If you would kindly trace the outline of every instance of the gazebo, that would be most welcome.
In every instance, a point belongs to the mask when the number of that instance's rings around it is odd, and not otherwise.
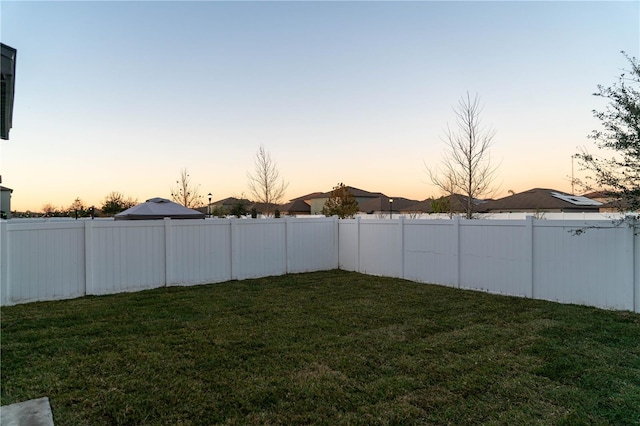
[[[169,218],[174,219],[205,219],[205,214],[200,212],[183,206],[167,199],[156,197],[116,214],[114,220],[149,220]]]

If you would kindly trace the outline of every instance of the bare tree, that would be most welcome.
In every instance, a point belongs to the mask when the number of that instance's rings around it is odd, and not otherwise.
[[[60,215],[60,209],[59,209],[52,204],[50,203],[46,203],[41,208],[46,217],[54,217]]]
[[[456,118],[456,126],[454,130],[447,125],[443,139],[448,147],[440,168],[427,168],[427,172],[432,183],[450,195],[453,189],[466,197],[465,213],[468,219],[473,218],[473,200],[495,191],[493,185],[496,175],[498,166],[491,163],[490,150],[496,132],[490,128],[486,129],[481,125],[480,115],[482,111],[478,95],[471,99],[468,91],[466,97],[462,97],[457,106],[453,108]]]
[[[188,208],[192,208],[199,207],[202,203],[202,198],[199,192],[199,185],[195,185],[191,183],[191,178],[187,171],[187,168],[181,170],[179,180],[176,181],[176,185],[171,188],[171,194],[172,200]]]
[[[247,172],[247,176],[249,180],[248,187],[256,202],[265,203],[265,215],[270,216],[272,209],[282,201],[288,184],[281,177],[275,161],[262,145],[261,145],[256,154],[254,162],[254,174]]]

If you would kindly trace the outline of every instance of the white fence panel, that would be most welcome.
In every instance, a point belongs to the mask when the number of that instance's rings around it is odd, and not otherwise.
[[[430,283],[437,283],[450,286],[457,286],[459,281],[458,272],[458,260],[456,231],[457,221],[449,220],[405,220],[404,235],[404,278],[419,282]]]
[[[187,285],[222,282],[232,280],[231,265],[231,222],[227,220],[204,221],[200,220],[182,220],[180,221],[171,221],[171,234],[172,238],[168,258],[171,264],[170,275],[167,279],[167,285]]]
[[[232,219],[232,273],[234,279],[244,279],[286,274],[286,236],[285,232],[286,226],[284,220],[238,220]]]
[[[457,218],[450,220],[338,220],[334,218],[296,219],[177,221],[52,221],[48,222],[0,221],[0,305],[137,290],[167,285],[189,285],[335,268],[471,289],[607,308],[640,311],[640,237],[628,223],[617,226],[610,220],[597,221],[537,220],[530,217],[523,221],[468,221]]]
[[[93,260],[92,265],[93,275],[88,279],[87,288],[87,294],[107,294],[128,291],[133,291],[158,287],[165,285],[165,229],[163,221],[124,221],[102,222],[91,224],[92,256]]]
[[[340,220],[338,225],[339,231],[339,263],[338,268],[348,271],[359,271],[359,236],[360,218],[356,219],[348,219]]]
[[[402,277],[402,242],[400,237],[402,228],[398,220],[371,220],[360,222],[360,272],[367,274],[383,276]]]
[[[537,220],[529,216],[525,221],[444,220],[372,220],[364,222],[353,221],[340,224],[340,264],[342,268],[371,274],[410,279],[416,281],[561,302],[581,304],[604,308],[640,311],[640,237],[634,234],[634,229],[624,224],[616,227],[611,220],[597,221]],[[577,236],[575,230],[586,230]],[[399,231],[402,226],[402,235],[397,237]]]
[[[286,218],[287,234],[287,273],[295,273],[334,269],[338,267],[335,254],[337,249],[337,234],[335,230],[338,220],[333,218],[319,219],[312,221],[301,219],[296,219]]]
[[[11,227],[7,232],[7,259],[8,277],[11,281],[20,284],[7,286],[6,300],[16,302],[59,299],[84,295],[85,285],[85,256],[84,223],[68,222],[64,223],[47,224],[43,223],[30,225],[20,224]]]
[[[536,243],[534,249],[534,297],[540,299],[596,306],[605,308],[633,310],[634,294],[633,230],[626,226],[615,226],[609,221],[596,222],[568,221],[537,221],[534,227],[534,239]],[[575,230],[585,230],[579,235],[575,234]]]
[[[523,221],[489,221],[465,220],[461,222],[460,235],[460,286],[464,288],[480,290],[496,293],[521,296],[531,296],[531,251],[532,237],[531,228]]]

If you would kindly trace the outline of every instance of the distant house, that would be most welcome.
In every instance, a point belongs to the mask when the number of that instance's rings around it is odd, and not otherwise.
[[[400,213],[410,206],[414,205],[419,201],[400,197],[389,197],[383,194],[377,198],[373,198],[366,200],[361,204],[359,204],[359,209],[361,213],[372,214],[387,214],[391,212],[396,214]]]
[[[322,214],[322,210],[326,202],[331,196],[332,191],[321,193],[317,193],[309,198],[310,206],[310,215],[317,215]],[[370,201],[385,196],[381,193],[374,193],[348,186],[346,187],[351,194],[355,197],[360,207]]]
[[[586,193],[581,196],[583,196],[593,200],[598,201],[604,204],[611,202],[616,200],[616,197],[614,197],[609,194],[605,191],[591,191],[593,192]]]
[[[11,194],[13,191],[12,189],[4,187],[5,186],[0,186],[0,219],[11,219]]]
[[[603,203],[600,207],[600,212],[604,213],[611,212],[615,212],[628,211],[630,208],[628,202],[617,197],[605,191],[595,191],[584,194],[583,196],[599,202]]]
[[[412,214],[415,213],[423,213],[427,214],[438,213],[462,213],[466,212],[467,206],[467,196],[460,194],[453,194],[440,197],[436,199],[429,198],[409,206],[402,210],[402,213]],[[472,208],[473,212],[477,212],[481,210],[483,206],[488,200],[474,199],[472,201]]]
[[[292,216],[299,215],[311,215],[311,200],[315,197],[324,194],[320,192],[314,192],[292,199],[288,201],[290,202],[280,206],[280,211],[284,214]]]
[[[279,207],[281,213],[291,216],[302,215],[310,215],[310,207],[311,209],[310,203],[302,199],[295,199]]]
[[[567,194],[563,192],[551,189],[539,188],[535,188],[495,200],[488,201],[482,205],[479,211],[486,213],[529,212],[533,213],[544,212],[593,212],[598,213],[603,203],[586,197]]]
[[[233,197],[229,197],[224,199],[212,202],[211,205],[211,211],[214,211],[216,209],[223,209],[228,212],[235,206],[236,206],[240,203],[244,204],[245,208],[248,210],[250,210],[249,206],[253,204],[253,202],[247,199],[242,198],[240,199]],[[197,209],[207,214],[207,206]]]
[[[248,214],[252,209],[256,209],[257,214],[265,214],[269,211],[272,215],[276,209],[282,210],[281,206],[276,204],[258,203],[244,198],[228,197],[223,199],[212,202],[209,206],[203,206],[196,209],[197,210],[208,215],[214,212],[225,212],[225,214],[230,214],[233,209],[241,203]]]
[[[268,212],[271,216],[275,214],[275,210],[281,211],[281,207],[277,204],[273,203],[262,203],[254,202],[247,206],[247,211],[249,212],[253,209],[255,209],[258,215],[266,215]]]
[[[429,214],[433,212],[432,208],[434,199],[430,198],[426,199],[418,202],[408,206],[401,210],[401,213],[406,214]]]

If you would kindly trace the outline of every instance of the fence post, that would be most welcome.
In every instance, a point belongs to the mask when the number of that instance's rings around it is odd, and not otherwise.
[[[460,243],[461,245],[460,236],[460,222],[461,224],[460,216],[455,215],[453,219],[453,240],[455,245],[454,248],[454,258],[456,261],[456,268],[454,278],[454,286],[460,289],[461,285],[460,278],[461,263],[461,250]]]
[[[339,250],[340,244],[339,221],[337,215],[332,216],[334,227],[334,269],[339,269],[340,265],[340,254]]]
[[[630,219],[631,222],[629,227],[629,231],[633,240],[632,243],[632,271],[631,271],[633,278],[634,312],[640,313],[640,249],[639,245],[640,241],[640,232],[637,236],[638,224],[636,217],[632,216]]]
[[[4,220],[0,220],[0,306],[4,306],[8,304],[10,299],[9,291],[10,287],[8,280],[9,280],[9,275],[8,271],[9,267],[8,262],[8,223]]]
[[[291,246],[293,245],[293,236],[290,227],[290,220],[289,216],[284,218],[285,224],[284,228],[285,238],[285,274],[289,273],[291,267],[291,263],[290,254],[292,250]]]
[[[238,280],[238,269],[237,262],[239,261],[239,257],[237,252],[238,248],[238,244],[236,243],[237,233],[237,226],[236,219],[229,219],[230,223],[230,244],[229,251],[230,249],[231,271],[231,280]]]
[[[360,246],[361,242],[360,233],[360,228],[361,222],[360,224],[361,219],[360,217],[356,217],[356,230],[357,236],[356,234],[357,242],[357,272],[359,273],[361,272],[360,267],[360,259],[361,253]]]
[[[398,218],[399,240],[399,248],[400,248],[399,252],[400,271],[399,278],[404,279],[405,275],[404,270],[405,272],[404,257],[405,259],[404,246],[404,228],[405,224],[403,215]]]
[[[530,289],[530,293],[528,296],[531,298],[535,298],[535,291],[534,284],[535,286],[534,273],[535,270],[534,265],[534,230],[533,226],[534,222],[534,216],[526,216],[525,221],[525,245],[527,264],[527,270],[528,288]]]
[[[84,221],[84,231],[85,253],[85,295],[91,294],[95,294],[94,283],[94,276],[93,269],[94,259],[93,250],[93,226],[94,220]]]
[[[165,287],[170,285],[172,283],[173,273],[173,267],[172,244],[172,236],[171,219],[167,217],[164,218],[165,242]]]

